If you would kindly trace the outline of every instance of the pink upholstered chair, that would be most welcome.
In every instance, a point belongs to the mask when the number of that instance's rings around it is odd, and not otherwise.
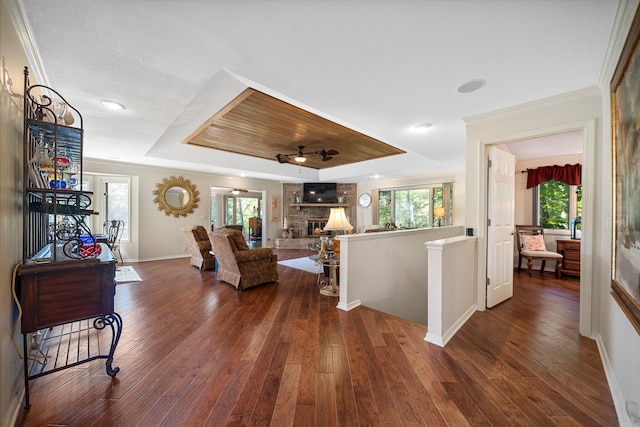
[[[544,230],[542,226],[532,225],[516,225],[517,245],[519,254],[518,267],[517,272],[521,271],[521,263],[523,258],[527,259],[527,265],[530,277],[531,276],[533,260],[538,259],[542,260],[541,274],[544,270],[547,260],[556,260],[556,276],[561,277],[563,258],[561,254],[555,252],[547,251],[544,241]]]

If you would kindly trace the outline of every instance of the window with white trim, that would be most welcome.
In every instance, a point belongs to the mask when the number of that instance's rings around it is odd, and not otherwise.
[[[559,181],[552,180],[540,184],[534,188],[533,197],[533,211],[534,223],[541,226],[546,229],[569,230],[571,220],[582,215],[582,185],[577,186],[566,184]]]
[[[453,212],[453,182],[429,185],[390,189],[378,189],[378,224],[387,227],[415,228],[436,227],[450,225]]]

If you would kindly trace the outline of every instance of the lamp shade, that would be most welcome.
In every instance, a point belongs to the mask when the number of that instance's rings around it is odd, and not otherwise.
[[[343,207],[338,208],[331,208],[330,212],[330,216],[323,230],[329,231],[334,230],[350,230],[354,228],[349,222],[346,216],[345,211]]]
[[[434,216],[437,217],[444,217],[445,215],[445,208],[443,207],[438,207],[434,208]]]

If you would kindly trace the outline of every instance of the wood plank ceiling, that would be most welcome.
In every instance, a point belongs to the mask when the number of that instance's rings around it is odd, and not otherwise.
[[[251,88],[248,88],[186,139],[184,143],[276,161],[274,157],[278,154],[294,154],[298,152],[298,146],[304,146],[303,153],[310,153],[323,150],[337,154],[328,156],[324,162],[320,156],[306,155],[307,161],[298,165],[318,169],[328,168],[405,153],[406,152],[385,143]],[[289,162],[297,165],[291,155]]]

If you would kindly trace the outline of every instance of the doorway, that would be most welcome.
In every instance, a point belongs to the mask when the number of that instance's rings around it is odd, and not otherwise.
[[[593,286],[591,269],[583,267],[591,264],[589,251],[584,249],[590,247],[593,234],[593,227],[591,214],[595,179],[592,171],[595,166],[594,152],[595,154],[596,126],[595,119],[581,122],[557,126],[551,129],[539,129],[535,131],[525,132],[511,138],[505,137],[492,141],[479,141],[481,154],[480,163],[486,165],[490,145],[515,143],[545,136],[566,134],[572,132],[581,132],[582,149],[584,216],[582,223],[582,237],[581,241],[582,249],[581,255],[583,268],[581,269],[580,282],[580,334],[587,336],[591,336],[592,300],[592,292]],[[485,310],[486,290],[486,279],[487,275],[486,266],[489,261],[487,248],[483,247],[479,252],[477,309]],[[488,197],[488,189],[479,187],[479,205],[478,216],[479,224],[485,224],[479,232],[482,237],[486,236]],[[481,178],[480,182],[487,182],[487,167],[482,167],[477,170]],[[516,218],[516,222],[521,219]]]
[[[545,242],[547,250],[556,252],[558,240],[570,240],[574,236],[570,229],[577,217],[581,217],[582,199],[582,187],[562,183],[558,181],[550,181],[530,189],[526,188],[528,174],[527,170],[547,166],[583,163],[583,133],[581,129],[572,131],[520,140],[504,144],[505,148],[516,157],[515,223],[526,225],[540,225],[544,227]],[[573,269],[568,271],[575,270],[576,261],[579,270],[580,259],[571,261]],[[553,272],[554,263],[547,263],[547,269]],[[533,268],[540,268],[539,261]],[[581,238],[580,232],[574,237]],[[513,257],[517,262],[517,252]]]
[[[257,190],[241,189],[222,187],[211,187],[210,192],[211,200],[210,204],[211,214],[211,229],[228,225],[242,226],[242,232],[248,244],[253,247],[262,247],[264,206],[263,199],[263,191]]]

